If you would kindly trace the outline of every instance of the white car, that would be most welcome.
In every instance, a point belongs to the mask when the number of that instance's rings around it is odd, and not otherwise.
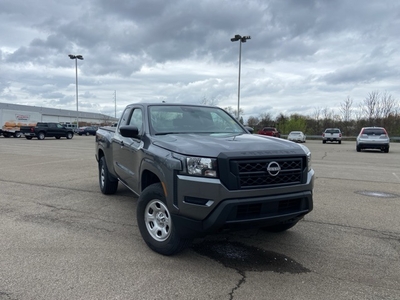
[[[301,131],[291,131],[289,134],[287,139],[290,141],[297,142],[305,143],[306,141],[306,135]]]

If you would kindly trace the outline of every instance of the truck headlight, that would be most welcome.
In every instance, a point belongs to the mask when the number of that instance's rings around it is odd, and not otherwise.
[[[198,176],[213,177],[217,177],[217,163],[216,159],[197,157],[186,157],[187,171],[188,174]]]
[[[304,145],[300,145],[305,153],[306,153],[307,157],[307,161],[308,171],[312,170],[311,169],[311,153],[309,149],[305,146]]]

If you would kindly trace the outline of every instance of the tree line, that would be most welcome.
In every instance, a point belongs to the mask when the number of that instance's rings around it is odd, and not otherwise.
[[[373,91],[369,93],[367,97],[356,105],[350,96],[340,103],[339,110],[335,112],[333,109],[316,107],[311,115],[294,114],[288,115],[281,113],[274,118],[270,113],[263,113],[258,116],[251,116],[248,118],[247,125],[253,127],[256,131],[264,127],[276,127],[283,134],[287,134],[291,131],[297,130],[302,131],[308,135],[320,135],[328,127],[340,128],[344,136],[357,136],[362,127],[371,126],[377,126],[384,127],[390,136],[400,136],[400,109],[399,104],[392,95],[386,92]],[[228,106],[227,110],[233,114],[235,112]],[[243,117],[239,119],[243,124]]]

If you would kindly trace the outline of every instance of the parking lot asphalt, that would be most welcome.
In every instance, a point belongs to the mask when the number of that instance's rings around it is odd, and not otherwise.
[[[121,185],[116,195],[108,196],[101,194],[98,185],[97,163],[94,156],[94,136],[75,136],[72,140],[48,138],[42,141],[0,137],[0,299],[237,299],[400,299],[400,143],[392,143],[389,154],[373,151],[355,152],[355,142],[345,141],[341,144],[324,144],[316,139],[305,144],[311,151],[315,171],[314,210],[288,232],[278,234],[254,230],[222,233],[194,241],[193,246],[176,256],[166,257],[151,251],[142,240],[135,220],[137,198]]]

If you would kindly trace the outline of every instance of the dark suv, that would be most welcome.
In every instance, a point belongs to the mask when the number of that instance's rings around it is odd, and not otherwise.
[[[385,128],[381,127],[365,127],[361,129],[361,130],[356,140],[356,147],[357,153],[364,149],[378,149],[386,153],[390,152],[389,151],[390,143],[390,139]]]

